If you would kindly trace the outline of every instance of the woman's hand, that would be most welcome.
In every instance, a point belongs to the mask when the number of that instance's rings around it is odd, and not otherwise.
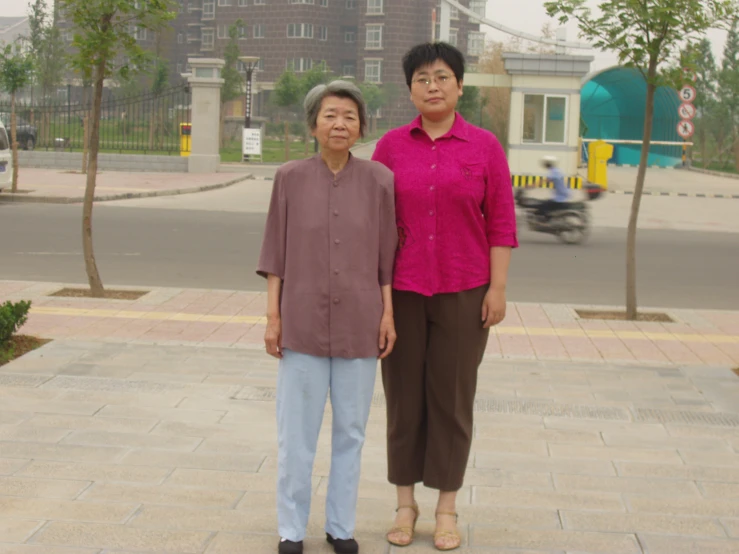
[[[505,289],[490,287],[485,295],[482,306],[482,319],[484,328],[489,328],[499,323],[504,319],[506,312],[506,302]]]
[[[386,358],[392,351],[397,337],[394,322],[394,318],[392,313],[389,314],[385,313],[382,318],[380,323],[379,346],[381,352],[380,359]]]
[[[268,317],[266,330],[264,339],[266,350],[268,354],[279,359],[283,358],[282,351],[282,344],[281,346],[282,332],[281,319],[278,315],[273,317]]]

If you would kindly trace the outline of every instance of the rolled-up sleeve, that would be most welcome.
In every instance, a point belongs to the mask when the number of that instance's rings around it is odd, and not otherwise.
[[[483,212],[486,223],[486,234],[489,247],[506,246],[514,248],[518,247],[516,224],[515,206],[513,196],[510,171],[504,150],[495,138],[490,150],[486,175],[486,188]]]
[[[380,227],[379,272],[379,285],[383,286],[392,284],[393,270],[398,238],[395,209],[394,186],[393,178],[390,174],[381,188],[380,219],[379,217]]]
[[[266,222],[262,246],[257,267],[257,274],[263,277],[272,274],[284,279],[285,269],[287,222],[287,205],[284,187],[284,179],[279,169],[275,176],[269,209]]]

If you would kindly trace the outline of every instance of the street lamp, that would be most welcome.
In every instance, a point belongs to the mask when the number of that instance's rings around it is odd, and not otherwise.
[[[252,90],[252,77],[254,69],[256,68],[260,58],[256,56],[240,56],[239,59],[244,66],[246,74],[246,87],[244,129],[250,129],[251,125]],[[248,157],[244,154],[244,161],[247,161]]]

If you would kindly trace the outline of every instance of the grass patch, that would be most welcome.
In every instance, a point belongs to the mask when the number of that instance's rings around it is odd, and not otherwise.
[[[703,163],[699,161],[692,162],[692,166],[701,169],[708,169],[708,170],[735,174],[739,173],[736,168],[736,165],[732,162],[728,162],[724,164],[717,162],[712,163],[708,168],[704,167]]]
[[[48,339],[43,339],[31,336],[23,335],[17,335],[12,337],[4,344],[0,348],[0,366],[2,366],[52,341]]]
[[[626,312],[615,310],[587,310],[575,309],[576,313],[581,319],[598,320],[626,320]],[[664,313],[637,313],[637,321],[646,322],[654,322],[671,323],[675,321],[668,315]]]
[[[149,291],[123,290],[106,289],[104,292],[104,299],[129,300],[136,300],[151,292]],[[48,295],[55,297],[80,298],[92,298],[91,291],[90,289],[77,288],[64,288]]]

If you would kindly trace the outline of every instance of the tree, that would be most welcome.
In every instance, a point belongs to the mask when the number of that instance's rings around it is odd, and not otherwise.
[[[51,93],[62,81],[65,68],[65,56],[64,47],[61,37],[61,32],[56,22],[58,10],[55,4],[51,14],[46,0],[35,0],[29,7],[29,24],[30,32],[28,38],[30,49],[30,54],[35,66],[35,82],[40,88],[43,99],[47,99]]]
[[[176,16],[170,0],[58,0],[60,7],[65,13],[74,30],[71,59],[73,68],[85,79],[90,79],[94,87],[92,118],[90,129],[90,153],[83,209],[83,248],[85,264],[92,297],[104,297],[104,289],[94,256],[92,236],[92,215],[98,163],[102,98],[105,79],[119,75],[125,79],[132,73],[146,69],[151,61],[152,55],[144,50],[137,42],[135,35],[138,28],[156,32],[164,28],[167,22]]]
[[[13,171],[11,192],[17,192],[18,176],[19,169],[18,158],[16,103],[17,93],[31,82],[33,71],[33,63],[29,56],[20,52],[14,45],[7,45],[0,53],[0,89],[5,91],[11,95],[11,136]]]
[[[385,92],[375,84],[366,82],[360,84],[359,87],[363,96],[370,121],[370,134],[376,131],[377,112],[386,102]]]
[[[739,17],[735,16],[732,20],[724,50],[722,64],[718,80],[718,95],[723,108],[727,111],[731,143],[734,150],[735,166],[739,171]]]
[[[160,99],[167,87],[169,79],[169,70],[165,61],[159,58],[155,62],[152,78],[151,90],[153,110],[149,120],[149,149],[154,150],[155,136],[158,131],[160,138],[160,142],[163,141],[164,133],[164,107],[160,105]]]
[[[638,69],[645,80],[647,89],[641,154],[628,226],[626,256],[626,318],[632,320],[637,319],[636,270],[636,234],[638,217],[646,173],[653,123],[655,91],[661,83],[660,66],[679,55],[680,47],[693,42],[710,28],[722,26],[736,16],[737,8],[735,0],[625,0],[607,0],[599,3],[599,14],[595,17],[586,5],[586,0],[558,0],[545,2],[545,7],[550,17],[558,16],[562,25],[572,19],[578,23],[581,37],[587,39],[598,49],[618,53],[619,62]]]
[[[238,41],[243,31],[244,21],[240,19],[228,28],[229,40],[224,50],[224,66],[221,72],[221,77],[224,81],[221,90],[221,106],[220,115],[221,119],[220,128],[220,142],[222,147],[224,145],[225,109],[226,104],[239,98],[244,94],[244,76],[238,71],[240,51]]]
[[[297,76],[292,68],[289,68],[280,76],[275,85],[273,97],[276,105],[286,110],[295,107],[299,102],[302,96],[302,89],[300,80]],[[289,161],[290,157],[289,126],[289,122],[287,117],[284,122],[285,142],[285,161]]]

